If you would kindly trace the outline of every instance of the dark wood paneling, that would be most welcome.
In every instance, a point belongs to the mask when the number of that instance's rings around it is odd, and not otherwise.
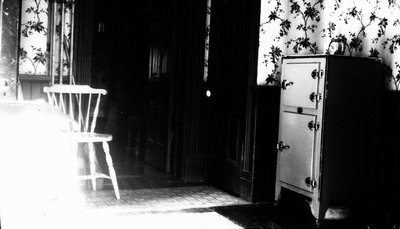
[[[74,64],[73,62],[74,76],[77,84],[90,84],[91,82],[92,49],[93,31],[93,18],[94,0],[85,0],[83,1],[75,1],[76,5],[75,9],[74,43]]]
[[[256,92],[256,104],[254,138],[254,143],[252,144],[254,152],[253,155],[254,162],[253,171],[253,187],[252,200],[255,202],[270,202],[274,200],[276,172],[276,158],[277,154],[276,149],[276,144],[278,140],[279,106],[280,87],[262,86],[258,86]]]
[[[146,161],[162,171],[171,172],[169,144],[169,128],[171,120],[170,115],[170,106],[171,86],[171,80],[174,76],[170,62],[173,54],[173,36],[174,32],[173,9],[174,4],[165,6],[163,2],[154,1],[151,7],[154,10],[150,17],[149,30],[149,37],[148,46],[149,44],[148,84],[146,90],[146,113],[147,133],[145,145],[146,147],[144,158]]]
[[[248,87],[246,99],[246,114],[245,135],[243,157],[241,164],[241,174],[247,174],[250,176],[241,176],[241,187],[240,196],[245,199],[249,200],[253,200],[254,186],[254,165],[255,161],[254,152],[254,135],[256,112],[256,107],[257,105],[255,101],[256,96],[257,78],[257,74],[259,39],[259,26],[261,6],[261,0],[254,0],[249,7],[249,22],[248,26],[249,40],[247,48],[249,51],[246,61],[248,62],[247,76],[247,87]]]
[[[379,183],[378,187],[385,187],[387,184],[389,188],[381,188],[378,196],[382,196],[383,200],[380,201],[382,205],[393,207],[393,209],[397,209],[397,206],[390,206],[391,204],[396,203],[394,200],[400,201],[400,165],[399,167],[400,159],[400,122],[397,121],[400,116],[400,94],[396,91],[383,91],[381,98],[380,123],[378,133],[380,145],[380,149],[375,161],[377,165],[379,165],[376,175],[379,179]]]
[[[201,131],[205,124],[202,119],[205,112],[203,100],[205,96],[203,76],[204,60],[204,45],[206,33],[206,10],[207,0],[193,1],[179,0],[179,41],[178,41],[180,53],[178,61],[176,64],[180,83],[176,86],[184,88],[177,95],[177,100],[181,105],[181,112],[182,128],[183,132],[182,136],[183,144],[180,150],[183,156],[183,177],[186,182],[199,181],[201,182],[205,180],[205,156],[208,152],[207,148],[207,144],[201,141],[203,133]]]
[[[201,106],[201,100],[203,95],[204,40],[205,34],[206,0],[196,1],[177,0],[168,2],[171,15],[168,22],[164,17],[158,31],[164,31],[165,35],[149,39],[155,47],[150,48],[150,55],[157,55],[149,58],[150,62],[148,66],[151,68],[147,90],[147,105],[151,101],[156,104],[157,109],[148,109],[155,114],[146,114],[147,122],[157,122],[156,130],[148,128],[149,134],[158,136],[159,143],[164,146],[156,148],[156,144],[149,139],[146,143],[146,158],[165,158],[165,152],[168,171],[180,177],[187,182],[193,182],[204,181],[205,173],[205,155],[204,144],[199,143],[201,123],[200,117],[204,111]],[[154,150],[162,151],[156,157],[151,156],[158,154]],[[165,73],[165,63],[167,63],[167,68]],[[167,29],[161,28],[168,25]]]

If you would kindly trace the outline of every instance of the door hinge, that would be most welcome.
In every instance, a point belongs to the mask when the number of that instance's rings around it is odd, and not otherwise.
[[[311,121],[308,123],[308,127],[311,131],[312,130],[318,131],[320,127],[320,123],[318,122]]]
[[[312,102],[316,102],[314,101],[318,102],[322,100],[322,95],[323,94],[319,93],[312,92],[309,97]]]
[[[316,69],[314,69],[311,74],[311,77],[314,79],[318,79],[316,78],[321,79],[323,77],[324,73],[324,72],[323,70],[319,70],[319,71]]]
[[[314,179],[309,178],[311,177],[307,177],[305,180],[305,182],[307,186],[308,187],[314,188],[313,189],[317,187],[317,181]]]

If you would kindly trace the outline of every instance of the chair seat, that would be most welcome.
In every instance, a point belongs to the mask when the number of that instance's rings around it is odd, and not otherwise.
[[[93,133],[87,132],[77,132],[73,133],[73,135],[74,139],[78,142],[84,142],[88,143],[93,142],[107,142],[112,140],[112,135],[108,134]]]

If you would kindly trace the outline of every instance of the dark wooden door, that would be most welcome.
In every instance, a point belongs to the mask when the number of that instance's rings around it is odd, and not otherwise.
[[[165,172],[169,172],[168,151],[168,140],[168,111],[169,81],[166,79],[161,79],[156,82],[152,82],[148,88],[149,97],[147,101],[147,106],[146,127],[147,131],[146,138],[146,144],[145,161],[148,162],[158,169]]]
[[[209,76],[207,82],[207,87],[211,94],[207,101],[209,110],[210,120],[210,138],[211,148],[208,160],[208,181],[228,191],[239,194],[240,184],[240,175],[241,161],[245,148],[246,116],[246,106],[248,87],[249,64],[251,35],[250,30],[252,1],[238,0],[212,0],[210,43]]]
[[[170,26],[167,21],[160,20],[164,17],[160,17],[155,19],[153,23],[150,26],[149,55],[149,83],[147,88],[146,111],[146,150],[144,159],[155,167],[165,172],[170,172],[170,158],[168,154],[168,134],[170,90],[170,75],[168,72],[168,58],[169,40],[168,34]]]

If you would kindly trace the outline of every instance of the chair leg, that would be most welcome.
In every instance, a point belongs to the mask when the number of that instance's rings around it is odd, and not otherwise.
[[[103,148],[105,153],[107,165],[108,165],[110,177],[112,182],[113,186],[116,196],[116,197],[119,201],[120,197],[119,191],[116,175],[113,164],[112,159],[110,153],[109,146],[107,142],[103,142]]]
[[[90,170],[90,174],[92,177],[91,182],[92,180],[92,187],[95,192],[96,190],[96,180],[95,175],[96,171],[95,160],[95,153],[94,144],[92,143],[88,143],[89,151],[89,160]]]
[[[79,176],[79,146],[77,142],[73,141],[71,141],[71,147],[72,151],[75,155],[75,165],[74,163],[75,167],[75,171],[77,176]]]

